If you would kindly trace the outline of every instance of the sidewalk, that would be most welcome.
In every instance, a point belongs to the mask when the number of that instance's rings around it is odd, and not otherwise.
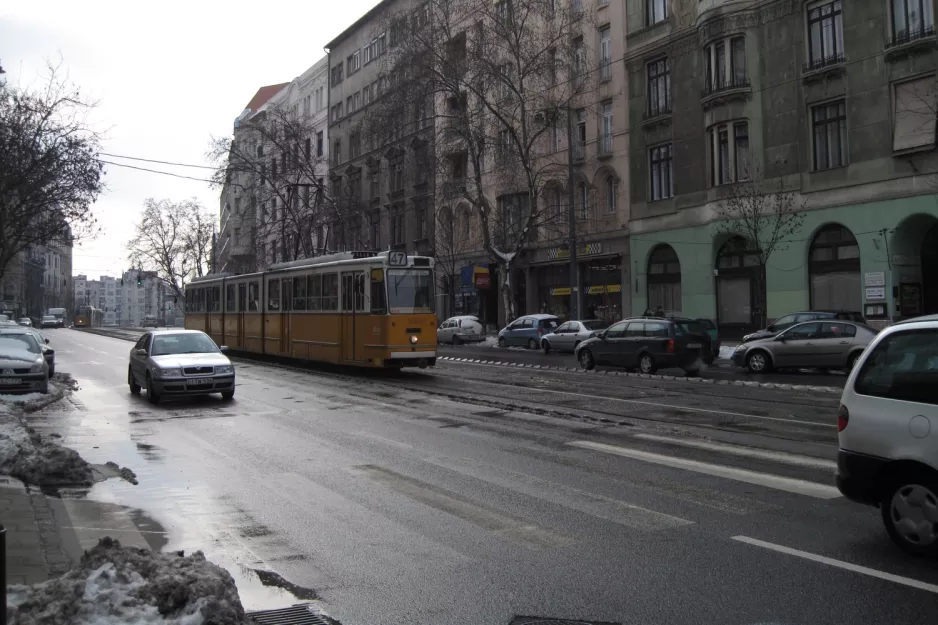
[[[34,584],[62,574],[74,564],[67,554],[59,531],[59,522],[47,497],[35,487],[28,487],[18,480],[8,476],[0,476],[0,524],[6,528],[6,584]]]

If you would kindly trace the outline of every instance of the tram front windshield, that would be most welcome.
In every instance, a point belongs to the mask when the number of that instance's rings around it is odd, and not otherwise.
[[[433,296],[433,280],[431,270],[426,270],[410,269],[406,270],[388,270],[387,278],[388,301],[391,312],[432,312]]]

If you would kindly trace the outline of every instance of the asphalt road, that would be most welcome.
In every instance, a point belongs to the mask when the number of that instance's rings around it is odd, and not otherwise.
[[[139,486],[108,479],[86,492],[65,491],[63,497],[111,502],[137,509],[158,524],[138,531],[159,534],[166,549],[198,549],[233,573],[247,608],[277,607],[315,594],[329,613],[346,625],[479,623],[508,624],[516,614],[634,623],[814,624],[819,623],[938,623],[938,565],[902,555],[886,538],[876,510],[846,502],[832,486],[837,395],[490,365],[443,362],[433,370],[392,375],[368,375],[327,367],[313,369],[237,361],[237,396],[230,403],[215,397],[153,405],[127,391],[126,378],[127,341],[71,330],[49,331],[60,370],[74,374],[81,386],[73,401],[31,418],[40,429],[53,429],[92,463],[114,460],[137,471]]]

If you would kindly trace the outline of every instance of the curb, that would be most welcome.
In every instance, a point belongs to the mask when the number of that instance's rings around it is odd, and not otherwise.
[[[681,377],[668,375],[633,373],[624,371],[603,370],[603,371],[548,365],[540,365],[490,360],[452,357],[448,356],[437,356],[437,360],[474,364],[491,365],[520,368],[572,372],[586,374],[649,379],[682,382],[688,384],[735,386],[806,392],[842,393],[844,389],[836,387],[762,382],[739,380],[716,380],[697,377]]]

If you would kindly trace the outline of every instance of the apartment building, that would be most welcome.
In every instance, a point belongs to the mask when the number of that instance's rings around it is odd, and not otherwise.
[[[132,269],[123,272],[120,281],[120,316],[118,324],[125,327],[140,327],[146,315],[155,315],[160,323],[164,322],[164,316],[167,305],[167,298],[165,284],[158,276],[157,272]]]
[[[104,325],[120,325],[122,308],[122,289],[120,283],[120,279],[109,276],[100,276],[98,280],[92,280],[82,273],[73,278],[74,288],[74,299],[76,310],[84,306],[92,306],[104,312]]]
[[[405,250],[411,253],[427,254],[432,251],[433,200],[435,183],[431,161],[434,154],[432,100],[417,99],[411,111],[381,131],[368,124],[368,115],[390,88],[390,73],[384,57],[398,42],[388,25],[393,15],[417,15],[417,9],[426,4],[415,0],[384,0],[327,44],[329,73],[329,141],[330,189],[342,216],[333,237],[333,248],[352,250]]]
[[[901,0],[820,0],[815,2],[695,0],[626,0],[628,27],[625,39],[629,84],[631,233],[633,314],[653,307],[716,320],[724,334],[742,333],[756,326],[763,309],[769,319],[794,311],[817,308],[859,310],[877,322],[938,312],[938,208],[935,177],[936,49],[933,5]],[[767,294],[763,302],[756,287],[759,269],[751,243],[738,233],[726,232],[717,219],[728,185],[753,179],[791,193],[805,210],[800,230],[770,257],[764,276]]]
[[[0,295],[3,311],[14,316],[36,318],[40,317],[50,308],[65,308],[71,316],[74,307],[72,279],[71,275],[72,257],[72,245],[68,243],[50,243],[43,245],[35,245],[15,256],[8,265],[0,282]]]

